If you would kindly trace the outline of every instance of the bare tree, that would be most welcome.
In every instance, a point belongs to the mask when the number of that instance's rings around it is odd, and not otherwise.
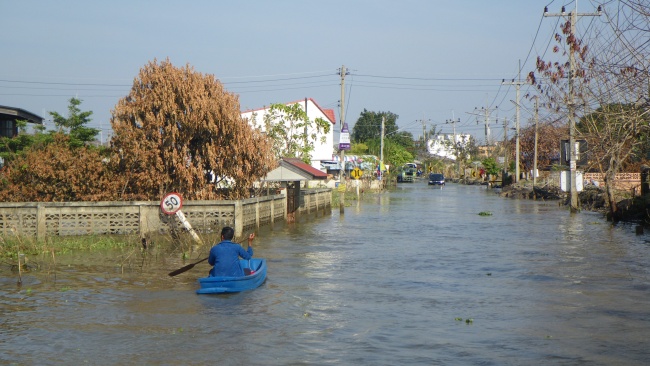
[[[570,20],[564,23],[556,38],[558,44],[553,50],[566,60],[571,53],[577,62],[572,70],[567,62],[538,60],[536,73],[529,74],[529,79],[538,86],[545,101],[545,106],[555,113],[558,119],[566,119],[572,109],[570,103],[574,102],[575,111],[580,117],[576,129],[579,137],[590,141],[590,156],[595,168],[604,174],[607,197],[612,218],[616,219],[618,211],[614,188],[615,174],[641,150],[640,145],[645,143],[649,132],[648,123],[648,106],[650,101],[649,60],[650,50],[649,35],[650,5],[646,1],[635,0],[631,1],[611,1],[604,4],[604,19],[594,18],[582,29],[580,38],[572,32]],[[573,89],[569,90],[567,78],[572,71]]]

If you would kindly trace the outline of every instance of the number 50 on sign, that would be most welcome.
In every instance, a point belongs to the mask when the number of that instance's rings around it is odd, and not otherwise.
[[[174,214],[181,209],[182,205],[182,199],[179,193],[172,192],[168,194],[162,199],[161,204],[161,208],[164,213],[168,215]]]

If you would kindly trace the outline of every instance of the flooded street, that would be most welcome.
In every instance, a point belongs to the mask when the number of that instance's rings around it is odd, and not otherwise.
[[[644,365],[650,363],[650,235],[635,236],[632,226],[611,227],[600,214],[585,212],[572,215],[555,201],[549,202],[503,199],[484,187],[449,184],[441,189],[417,181],[380,194],[367,194],[360,203],[353,201],[342,217],[336,207],[329,216],[316,218],[306,223],[261,231],[255,241],[255,256],[268,259],[268,280],[255,291],[226,295],[196,295],[197,278],[206,275],[209,267],[205,262],[174,278],[166,274],[184,264],[161,257],[125,271],[110,260],[87,263],[60,258],[56,271],[41,270],[23,274],[23,287],[16,288],[17,274],[7,265],[0,266],[0,363],[22,365],[88,364],[93,365],[135,364],[192,365]]]

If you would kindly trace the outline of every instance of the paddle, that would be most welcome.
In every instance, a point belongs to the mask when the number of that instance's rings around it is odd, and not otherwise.
[[[200,260],[194,263],[192,263],[183,267],[173,271],[168,274],[170,276],[175,276],[182,273],[187,271],[191,269],[196,265],[208,259],[208,257],[205,258]]]

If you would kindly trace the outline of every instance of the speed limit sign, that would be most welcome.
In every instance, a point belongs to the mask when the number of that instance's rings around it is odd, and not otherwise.
[[[165,214],[170,215],[174,214],[181,209],[182,205],[182,199],[179,193],[171,192],[173,193],[169,193],[162,199],[160,207]]]

